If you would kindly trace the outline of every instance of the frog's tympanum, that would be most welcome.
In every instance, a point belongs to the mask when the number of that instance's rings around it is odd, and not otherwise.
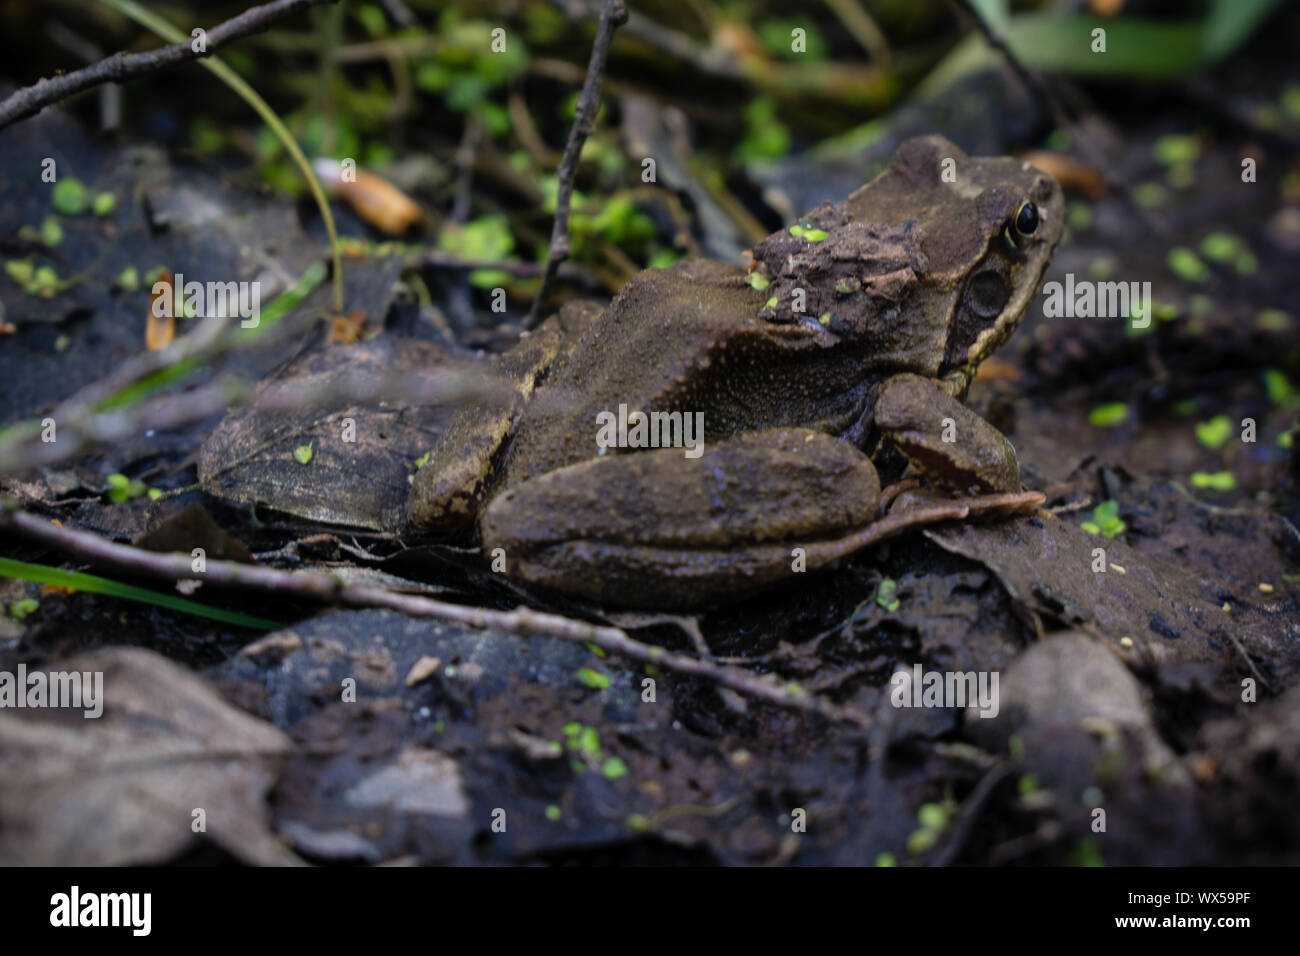
[[[1063,195],[1052,177],[1012,158],[972,158],[940,136],[904,142],[884,172],[840,204],[825,203],[755,247],[749,274],[697,259],[637,274],[605,309],[590,303],[568,304],[494,364],[513,386],[511,396],[461,408],[414,483],[407,511],[416,528],[447,533],[476,528],[485,555],[504,555],[507,572],[531,582],[613,604],[648,607],[693,607],[773,585],[844,556],[840,543],[877,520],[881,484],[872,457],[895,448],[928,483],[962,495],[1021,491],[1016,452],[1000,433],[960,403],[979,364],[1011,336],[1035,294],[1063,225]],[[704,453],[692,458],[679,447],[604,447],[599,424],[623,405],[625,411],[703,413]]]

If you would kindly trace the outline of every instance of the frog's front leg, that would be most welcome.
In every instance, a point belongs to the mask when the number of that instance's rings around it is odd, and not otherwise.
[[[873,409],[874,421],[881,434],[909,460],[913,466],[938,483],[953,490],[983,494],[1021,491],[1017,457],[1013,446],[997,429],[960,403],[941,382],[913,374],[900,374],[884,381],[878,389]]]
[[[580,300],[569,303],[511,349],[496,358],[485,375],[500,386],[481,399],[466,404],[453,415],[443,436],[430,454],[428,463],[415,474],[407,504],[408,519],[415,528],[442,533],[453,533],[472,527],[482,504],[495,482],[494,463],[501,449],[508,440],[525,405],[565,347],[597,320],[601,311],[598,304]]]
[[[760,431],[706,444],[702,457],[686,458],[681,448],[666,448],[595,458],[532,478],[490,500],[478,524],[485,555],[503,548],[508,572],[538,584],[619,605],[685,607],[792,579],[798,571],[816,569],[844,556],[845,548],[836,546],[847,533],[870,526],[876,515],[881,483],[869,458],[845,441],[805,428],[781,428]]]

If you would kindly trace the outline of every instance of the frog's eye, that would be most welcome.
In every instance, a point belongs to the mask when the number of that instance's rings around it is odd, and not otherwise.
[[[1034,234],[1040,223],[1040,216],[1037,206],[1029,200],[1024,200],[1020,205],[1013,219],[1013,228],[1017,239],[1024,239]]]

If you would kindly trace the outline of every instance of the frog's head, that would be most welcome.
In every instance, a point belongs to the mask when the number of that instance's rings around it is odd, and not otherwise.
[[[964,390],[980,364],[1009,338],[1021,321],[1041,281],[1063,227],[1064,203],[1061,189],[1052,177],[1017,159],[968,157],[961,149],[939,135],[912,138],[901,145],[885,172],[851,196],[847,204],[854,217],[909,227],[918,239],[926,266],[909,305],[910,318],[933,344],[943,343],[937,374]]]

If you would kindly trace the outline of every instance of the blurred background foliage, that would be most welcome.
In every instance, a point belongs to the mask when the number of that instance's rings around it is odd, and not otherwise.
[[[854,157],[889,139],[891,125],[904,104],[931,103],[918,125],[940,129],[969,148],[1032,146],[1051,134],[1054,123],[1023,100],[993,98],[973,111],[953,92],[1000,67],[1000,60],[953,3],[912,0],[811,0],[798,6],[765,0],[632,0],[632,21],[615,35],[599,125],[584,149],[572,224],[575,262],[593,284],[612,291],[639,267],[665,265],[685,254],[733,255],[816,196],[791,188],[785,204],[771,201],[786,177],[817,178],[806,169],[775,166],[792,155]],[[422,214],[397,236],[410,245],[477,262],[544,262],[556,187],[555,171],[570,125],[594,30],[597,0],[459,0],[348,0],[298,14],[221,52],[221,57],[269,101],[311,157],[350,158],[415,200]],[[1293,30],[1297,17],[1276,0],[1047,0],[1036,2],[978,0],[972,4],[1028,65],[1096,83],[1093,94],[1144,107],[1132,84],[1140,82],[1153,95],[1228,58],[1273,18]],[[301,198],[305,183],[277,138],[216,80],[190,65],[127,84],[117,137],[162,143],[179,159],[220,166],[235,182]],[[120,49],[148,49],[159,42],[96,0],[0,0],[0,42],[11,81],[26,83]],[[246,8],[246,2],[170,0],[147,5],[183,30],[214,25]],[[1278,130],[1300,124],[1300,89],[1290,88],[1258,105],[1253,121]],[[525,271],[478,268],[467,275],[478,290],[508,283],[513,295],[527,295],[537,281]],[[341,229],[355,240],[383,241],[386,230],[345,218]],[[90,93],[70,106],[95,125],[97,97]],[[1107,33],[1105,56],[1079,41],[1100,26]],[[654,155],[655,181],[645,182],[643,160]],[[496,29],[505,29],[505,46],[492,44]],[[976,130],[963,144],[962,124]]]

